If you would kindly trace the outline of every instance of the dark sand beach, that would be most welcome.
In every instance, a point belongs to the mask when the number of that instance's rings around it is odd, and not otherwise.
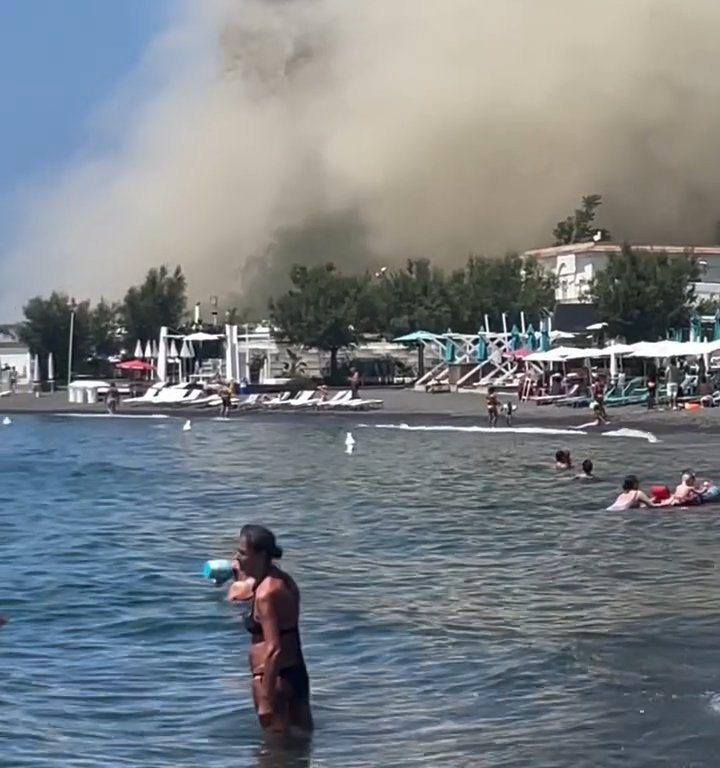
[[[255,418],[272,414],[273,419],[294,418],[351,419],[375,423],[441,424],[446,423],[483,426],[487,424],[483,396],[471,393],[451,393],[431,394],[405,389],[367,388],[361,391],[361,397],[383,399],[383,409],[366,411],[292,411],[284,410],[232,411],[230,418]],[[720,435],[720,408],[714,408],[675,412],[661,409],[649,410],[642,406],[627,406],[608,409],[610,423],[605,427],[592,427],[588,429],[601,431],[622,428],[643,430],[655,433],[692,432]],[[74,414],[105,413],[104,404],[70,404],[66,392],[44,393],[39,399],[29,394],[18,394],[0,398],[0,415],[37,414]],[[513,415],[513,426],[541,426],[559,428],[579,427],[593,420],[589,408],[575,408],[550,405],[540,406],[530,403],[520,403],[518,409]],[[160,407],[149,405],[133,406],[123,401],[119,413],[124,414],[157,414],[198,418],[218,415],[217,409],[197,407]],[[505,426],[502,418],[498,426]]]

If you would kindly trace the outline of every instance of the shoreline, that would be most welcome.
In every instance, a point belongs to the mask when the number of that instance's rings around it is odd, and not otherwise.
[[[473,393],[449,393],[431,394],[409,390],[371,388],[362,390],[361,397],[383,399],[384,407],[378,410],[359,411],[297,411],[279,410],[231,411],[229,420],[263,417],[272,418],[358,420],[369,423],[383,423],[421,425],[487,426],[484,397]],[[713,435],[720,434],[720,407],[690,411],[648,410],[639,405],[608,409],[609,424],[602,427],[586,427],[583,431],[600,433],[625,428],[651,432],[656,434],[693,433]],[[0,416],[97,415],[107,413],[104,404],[85,404],[69,403],[66,392],[45,393],[39,399],[29,394],[18,394],[0,398]],[[513,415],[513,427],[577,428],[593,419],[589,409],[520,403]],[[217,408],[134,406],[121,402],[119,415],[137,414],[199,419],[219,416]],[[501,417],[497,426],[504,427],[505,423]]]

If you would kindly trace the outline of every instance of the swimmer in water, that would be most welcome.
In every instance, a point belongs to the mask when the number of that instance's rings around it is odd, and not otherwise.
[[[310,683],[302,651],[299,628],[300,592],[294,580],[272,562],[282,556],[282,550],[276,543],[274,534],[264,526],[246,525],[241,529],[236,552],[236,575],[243,577],[230,587],[229,598],[235,600],[250,599],[250,606],[244,622],[251,639],[249,662],[252,678],[252,691],[254,705],[261,727],[268,732],[293,734],[307,737],[314,730],[310,704]]]
[[[575,480],[590,481],[597,481],[598,478],[593,474],[593,462],[589,459],[585,459],[582,463],[582,473],[575,476]]]
[[[558,450],[555,455],[555,469],[560,470],[567,470],[572,469],[572,464],[570,454],[570,452],[565,450]]]
[[[618,496],[614,503],[607,509],[610,511],[621,511],[643,507],[647,507],[656,506],[656,503],[639,488],[639,479],[634,475],[628,475],[623,482],[622,491]]]

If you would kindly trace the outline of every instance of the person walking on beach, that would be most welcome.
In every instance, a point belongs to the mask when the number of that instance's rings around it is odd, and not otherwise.
[[[16,368],[14,366],[10,368],[9,377],[9,385],[11,394],[17,394],[17,388],[18,376]]]
[[[111,382],[106,395],[106,405],[108,412],[112,415],[116,414],[120,398],[119,390],[114,382]]]
[[[647,396],[647,409],[650,410],[655,408],[657,392],[657,377],[655,372],[651,371],[648,375],[646,380]]]
[[[237,547],[234,568],[237,581],[230,587],[229,600],[250,600],[249,609],[244,622],[251,639],[249,654],[249,664],[252,676],[252,693],[255,710],[261,727],[268,732],[293,734],[307,737],[314,730],[310,704],[310,682],[302,651],[299,629],[300,593],[295,581],[273,562],[283,555],[271,530],[259,525],[246,525],[241,529]]]
[[[671,358],[670,362],[666,370],[666,392],[671,410],[677,410],[680,380],[682,375],[675,358]]]
[[[495,388],[493,386],[489,386],[487,391],[486,402],[486,407],[488,415],[489,427],[495,427],[498,420],[500,404]]]
[[[348,380],[350,386],[352,399],[357,399],[359,395],[360,381],[360,377],[359,373],[356,368],[352,367],[350,371],[350,376]]]

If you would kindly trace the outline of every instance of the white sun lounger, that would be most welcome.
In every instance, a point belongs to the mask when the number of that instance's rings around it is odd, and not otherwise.
[[[281,404],[291,399],[292,392],[286,391],[271,399],[262,402],[263,407],[271,408],[276,407]]]
[[[284,402],[281,407],[300,408],[312,404],[312,399],[315,394],[315,390],[303,390],[295,397]]]
[[[271,407],[278,408],[286,408],[297,407],[304,404],[312,398],[315,390],[304,390],[299,392],[293,397],[280,398],[277,402],[272,402]]]
[[[158,402],[157,398],[160,392],[168,386],[164,383],[160,382],[150,386],[142,396],[135,398],[126,399],[125,404],[133,405],[152,404]]]
[[[317,407],[324,410],[325,409],[333,408],[343,402],[351,399],[352,396],[350,390],[338,392],[327,401],[321,401],[316,403]]]
[[[340,401],[333,406],[333,409],[369,410],[382,408],[384,404],[383,400],[375,399],[352,398]]]

